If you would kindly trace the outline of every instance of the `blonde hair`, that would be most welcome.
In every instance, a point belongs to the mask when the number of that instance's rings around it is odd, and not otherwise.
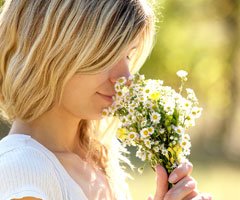
[[[19,1],[15,0],[6,0],[0,16],[0,89],[0,105],[2,118],[11,123],[17,118],[27,122],[34,120],[52,108],[56,102],[61,102],[63,89],[68,80],[76,73],[89,74],[98,73],[102,71],[107,70],[120,59],[122,54],[127,50],[132,41],[138,39],[139,42],[136,53],[131,61],[131,67],[130,71],[134,73],[139,70],[150,53],[153,45],[154,37],[154,14],[148,3],[144,0],[70,0],[66,1],[62,0],[23,0]],[[104,171],[107,167],[108,155],[108,147],[99,142],[93,135],[93,129],[91,125],[98,122],[92,122],[85,120],[81,120],[79,124],[79,142],[90,156]]]

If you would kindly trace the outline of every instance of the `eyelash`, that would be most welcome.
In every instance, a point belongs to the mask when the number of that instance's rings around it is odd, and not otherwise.
[[[130,55],[127,55],[127,58],[128,60],[131,60],[131,56],[132,56],[132,54],[134,54],[135,51],[137,49],[135,48],[131,50],[131,52],[129,53]],[[131,56],[130,56],[131,55]]]

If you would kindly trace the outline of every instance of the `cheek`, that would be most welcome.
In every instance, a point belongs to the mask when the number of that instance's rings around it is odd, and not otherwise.
[[[88,119],[99,119],[101,116],[102,109],[108,106],[109,106],[109,102],[108,102],[96,93],[101,89],[107,87],[103,87],[103,86],[106,81],[105,80],[106,76],[76,76],[67,83],[63,93],[61,104],[65,111],[75,117],[83,119],[83,118]]]
[[[107,102],[98,95],[94,89],[86,88],[81,88],[83,89],[76,90],[70,89],[72,90],[66,90],[64,91],[62,100],[61,104],[64,110],[69,114],[80,119],[98,119],[101,117],[101,113],[104,108],[110,105],[109,104],[108,102]]]

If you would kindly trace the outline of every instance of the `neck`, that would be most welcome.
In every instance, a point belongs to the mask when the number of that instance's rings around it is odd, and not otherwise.
[[[11,128],[9,134],[14,134],[14,133],[30,135],[33,138],[53,152],[64,153],[76,152],[79,147],[78,139],[79,141],[78,127],[80,119],[72,116],[65,111],[55,107],[35,120],[31,122],[25,122],[17,118],[13,123]]]

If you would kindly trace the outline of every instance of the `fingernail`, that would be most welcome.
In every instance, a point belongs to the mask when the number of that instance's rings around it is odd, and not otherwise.
[[[195,186],[195,182],[191,181],[192,182],[188,182],[185,186],[188,188],[194,188]]]
[[[171,174],[168,180],[171,184],[172,183],[176,182],[178,177],[177,176],[174,172],[173,174]]]

